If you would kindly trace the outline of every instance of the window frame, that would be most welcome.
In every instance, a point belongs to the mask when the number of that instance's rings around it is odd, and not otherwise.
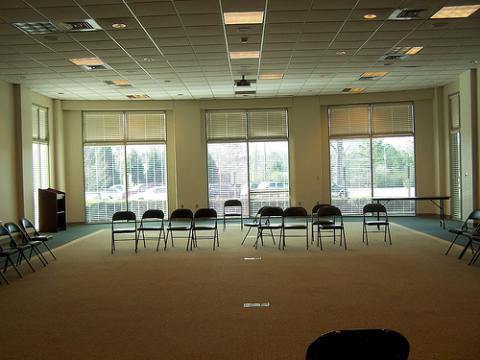
[[[239,108],[225,109],[212,109],[204,110],[205,114],[204,118],[205,122],[205,134],[207,174],[207,186],[206,190],[207,194],[207,202],[210,207],[210,197],[208,177],[208,145],[212,143],[224,144],[233,143],[246,143],[247,175],[247,184],[248,188],[247,195],[248,202],[247,207],[249,217],[255,216],[251,211],[251,195],[250,162],[250,143],[259,142],[270,142],[287,141],[287,147],[288,179],[288,202],[290,205],[291,185],[290,181],[291,177],[290,172],[290,142],[289,144],[290,127],[288,111],[288,107],[281,107],[277,108],[251,108],[243,109]],[[238,137],[209,139],[208,136],[208,116],[209,112],[245,112],[246,116],[246,134],[244,138]],[[267,137],[263,138],[257,137],[250,138],[249,136],[250,112],[255,111],[284,111],[286,120],[286,137]]]
[[[85,201],[86,188],[85,185],[85,146],[122,146],[124,161],[124,173],[120,175],[124,178],[125,190],[125,209],[129,212],[128,189],[128,174],[127,151],[127,145],[165,145],[165,175],[167,195],[166,203],[167,205],[167,211],[165,211],[165,217],[168,219],[169,190],[168,185],[168,148],[167,143],[168,139],[167,118],[167,110],[149,110],[84,110],[81,112],[82,124],[82,157],[83,191],[83,197]],[[123,140],[119,141],[87,141],[85,138],[85,114],[90,113],[118,113],[122,113]],[[127,113],[139,113],[143,114],[150,113],[162,113],[164,118],[165,140],[128,140],[127,127]],[[84,201],[85,216],[85,223],[98,224],[107,223],[109,222],[100,221],[88,222],[86,218],[87,209],[86,208],[86,204]]]
[[[32,145],[31,149],[32,153],[32,186],[33,190],[32,197],[33,195],[34,216],[34,220],[36,227],[40,217],[39,212],[40,211],[38,201],[38,189],[42,187],[40,183],[39,186],[36,190],[35,188],[35,170],[33,154],[33,146],[38,145],[39,150],[38,154],[40,157],[40,151],[41,145],[46,145],[47,149],[46,154],[47,154],[46,169],[48,179],[48,183],[47,187],[50,187],[51,183],[51,176],[50,171],[51,167],[50,146],[49,108],[32,102],[32,133]],[[41,134],[40,127],[40,114],[41,109],[45,111],[45,130],[46,136],[47,137],[43,138],[39,135]],[[37,113],[36,118],[38,133],[36,137],[33,134],[33,121],[34,123],[33,114],[34,110]],[[40,165],[40,161],[38,164]]]
[[[374,186],[373,139],[393,137],[413,137],[413,149],[415,189],[416,194],[417,182],[416,142],[416,132],[415,101],[388,101],[386,102],[362,103],[331,105],[327,105],[328,137],[328,162],[329,174],[328,181],[329,187],[329,195],[330,203],[332,203],[332,184],[331,167],[330,144],[330,140],[353,139],[369,139],[370,153],[370,198],[373,198]],[[406,104],[411,105],[412,125],[412,133],[406,133],[376,134],[372,131],[372,108],[376,105],[387,105],[390,104],[394,105],[401,104]],[[347,107],[350,106],[366,106],[368,113],[368,133],[364,134],[344,135],[331,135],[331,127],[330,123],[331,119],[331,109],[335,107]],[[413,214],[409,213],[403,214],[395,214],[395,216],[411,216],[417,214],[417,206],[416,202],[413,202]],[[362,216],[362,214],[352,214],[348,216]]]

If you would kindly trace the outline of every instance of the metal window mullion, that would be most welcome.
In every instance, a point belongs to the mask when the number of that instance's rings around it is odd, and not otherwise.
[[[373,148],[372,127],[372,106],[371,103],[368,107],[368,116],[369,132],[370,152],[370,165],[371,175],[370,173],[371,181],[371,198],[373,198],[374,194],[374,184],[373,163]]]
[[[250,112],[246,111],[246,137],[247,163],[247,174],[248,190],[247,194],[248,198],[248,215],[250,218],[251,214],[251,207],[252,209],[251,202],[251,190],[250,185],[251,187],[250,180],[250,166],[249,147],[250,143],[249,136],[249,119],[250,121],[249,113]]]
[[[127,135],[126,117],[126,113],[125,110],[122,114],[123,133],[124,135],[123,141],[124,155],[124,168],[125,188],[125,200],[126,208],[127,212],[129,210],[128,193],[128,186],[127,155],[127,148],[126,150],[127,142]]]

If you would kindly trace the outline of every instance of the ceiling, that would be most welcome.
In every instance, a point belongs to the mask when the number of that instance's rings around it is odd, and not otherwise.
[[[364,87],[366,92],[373,92],[425,88],[443,85],[457,78],[458,74],[470,68],[477,68],[480,61],[480,11],[465,19],[428,19],[443,5],[475,4],[480,1],[391,0],[160,0],[10,0],[0,2],[0,79],[13,83],[24,84],[40,94],[59,99],[104,100],[125,100],[127,95],[145,93],[153,99],[235,98],[233,82],[244,74],[249,79],[256,79],[262,73],[284,73],[283,80],[257,80],[255,97],[293,96],[341,93],[343,88]],[[29,35],[16,28],[12,23],[31,21],[79,20],[93,18],[103,30],[90,32]],[[223,25],[222,11],[267,11],[264,25]],[[379,59],[396,46],[424,46],[420,53],[405,60],[388,63]],[[86,71],[71,63],[69,58],[98,57],[110,66],[110,70]],[[406,21],[387,20],[396,8],[425,8],[421,19]],[[260,50],[260,59],[230,60],[228,51]],[[376,80],[359,80],[360,74],[366,71],[386,71],[388,75]],[[133,87],[120,87],[104,83],[116,79],[127,79]],[[125,23],[126,29],[112,29],[112,23]],[[376,20],[365,20],[362,15],[376,13]],[[241,37],[249,38],[242,44]]]

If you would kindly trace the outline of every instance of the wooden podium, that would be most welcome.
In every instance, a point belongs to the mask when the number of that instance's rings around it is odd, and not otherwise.
[[[40,232],[56,232],[60,230],[66,230],[66,197],[64,192],[50,188],[38,190],[39,212],[39,227]]]

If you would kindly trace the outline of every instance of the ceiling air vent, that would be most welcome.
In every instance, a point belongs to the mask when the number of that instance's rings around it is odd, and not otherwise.
[[[86,71],[94,71],[107,70],[111,70],[111,67],[106,64],[102,64],[100,65],[80,65],[81,68]]]
[[[400,9],[395,9],[389,17],[389,20],[410,20],[421,19],[421,13],[425,10],[423,9],[408,8],[404,8]]]
[[[235,91],[235,95],[240,95],[244,96],[251,95],[255,95],[256,93],[256,91],[254,90],[247,90],[243,91]]]
[[[387,54],[383,56],[380,59],[384,61],[392,61],[403,60],[407,58],[408,56],[404,54]]]
[[[57,27],[63,31],[66,32],[83,32],[96,31],[101,30],[101,28],[95,20],[91,19],[86,19],[82,20],[74,21],[56,22]]]

